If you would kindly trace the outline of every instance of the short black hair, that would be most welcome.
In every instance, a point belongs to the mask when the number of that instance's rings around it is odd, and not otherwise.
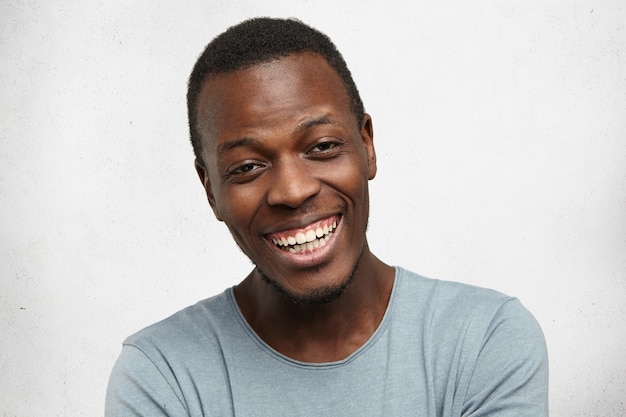
[[[250,19],[231,27],[211,41],[207,46],[195,64],[189,79],[187,97],[188,114],[191,142],[198,162],[203,163],[201,156],[201,140],[197,125],[197,106],[199,93],[205,80],[210,76],[248,68],[255,65],[279,59],[295,53],[312,52],[321,55],[337,73],[345,86],[351,105],[351,109],[356,117],[359,129],[364,119],[364,107],[355,83],[344,59],[327,35],[295,19],[279,19],[262,17]]]

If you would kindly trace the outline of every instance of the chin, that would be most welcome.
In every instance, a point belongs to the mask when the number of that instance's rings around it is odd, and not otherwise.
[[[340,298],[344,293],[352,281],[359,264],[360,256],[347,277],[337,284],[308,290],[298,293],[288,290],[276,280],[266,274],[260,269],[256,268],[264,281],[268,284],[272,286],[277,293],[292,303],[299,305],[324,305],[332,303]]]

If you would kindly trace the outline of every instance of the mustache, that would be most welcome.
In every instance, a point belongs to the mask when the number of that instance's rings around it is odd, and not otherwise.
[[[335,207],[322,206],[313,202],[305,202],[305,203],[296,208],[293,208],[285,206],[283,210],[276,212],[278,220],[283,221],[287,221],[296,218],[308,215],[315,214],[327,214],[341,212],[339,213],[344,213],[343,207],[339,206]]]

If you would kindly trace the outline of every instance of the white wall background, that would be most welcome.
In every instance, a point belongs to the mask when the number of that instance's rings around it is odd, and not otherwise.
[[[185,99],[186,77],[203,46],[226,27],[254,15],[296,16],[330,34],[346,57],[375,125],[380,168],[372,187],[370,245],[382,259],[430,276],[491,287],[516,296],[537,316],[547,336],[551,362],[551,416],[624,416],[626,408],[626,4],[618,0],[423,2],[286,0],[267,2],[224,1],[64,2],[4,0],[0,5],[0,406],[1,416],[101,416],[108,374],[126,335],[239,281],[250,268],[222,226],[213,219],[194,171],[186,124]]]

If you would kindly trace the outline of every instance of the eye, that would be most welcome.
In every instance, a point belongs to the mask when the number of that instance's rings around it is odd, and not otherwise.
[[[239,167],[232,171],[234,173],[247,173],[252,171],[259,166],[256,164],[251,163],[247,163]]]
[[[249,162],[236,166],[228,170],[226,176],[230,178],[235,177],[242,177],[249,176],[254,174],[261,169],[265,167],[265,165],[261,163],[255,162]]]
[[[337,150],[341,147],[341,143],[339,142],[328,140],[329,141],[324,141],[317,144],[309,151],[309,154],[322,154],[331,153]]]

